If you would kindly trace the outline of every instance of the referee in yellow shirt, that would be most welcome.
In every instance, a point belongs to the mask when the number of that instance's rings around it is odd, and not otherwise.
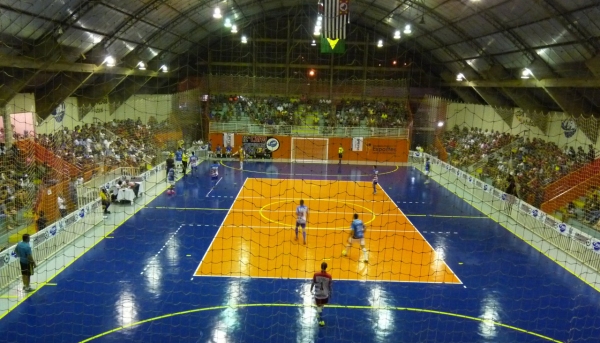
[[[184,151],[182,155],[182,163],[183,175],[186,176],[187,168],[189,161],[189,155]]]
[[[339,164],[341,164],[342,159],[344,150],[341,144],[340,145],[338,149]]]

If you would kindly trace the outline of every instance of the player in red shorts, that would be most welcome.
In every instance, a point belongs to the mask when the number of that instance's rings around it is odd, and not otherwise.
[[[324,305],[328,303],[332,290],[332,279],[331,275],[326,272],[327,266],[327,262],[322,262],[321,267],[321,271],[314,274],[311,286],[311,292],[315,289],[314,293],[315,301],[317,308],[317,314],[318,322],[320,326],[324,326],[325,323],[321,316],[323,309]]]

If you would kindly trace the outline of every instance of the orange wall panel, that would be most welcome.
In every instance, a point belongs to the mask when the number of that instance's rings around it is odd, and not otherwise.
[[[338,149],[341,143],[344,150],[343,161],[391,162],[400,163],[408,161],[409,142],[405,139],[383,138],[365,138],[363,144],[363,151],[352,151],[352,138],[329,137],[328,154],[328,160],[338,160]],[[292,140],[291,136],[267,136],[279,139],[280,147],[277,151],[273,152],[273,158],[278,158],[287,159],[291,158]],[[213,151],[218,144],[223,146],[223,133],[211,133],[209,137],[212,141]],[[234,134],[235,149],[241,147],[243,134]]]

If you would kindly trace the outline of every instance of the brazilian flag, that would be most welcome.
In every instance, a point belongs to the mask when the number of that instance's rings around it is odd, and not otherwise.
[[[321,53],[330,53],[341,54],[345,53],[345,40],[343,39],[333,39],[327,38],[322,35],[321,38],[320,45],[320,49]]]

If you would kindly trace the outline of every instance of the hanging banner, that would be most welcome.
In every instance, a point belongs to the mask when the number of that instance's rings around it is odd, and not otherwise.
[[[363,143],[364,141],[363,137],[355,137],[353,138],[352,139],[352,151],[363,151]]]
[[[229,146],[234,147],[234,133],[223,133],[223,147],[225,148]]]

